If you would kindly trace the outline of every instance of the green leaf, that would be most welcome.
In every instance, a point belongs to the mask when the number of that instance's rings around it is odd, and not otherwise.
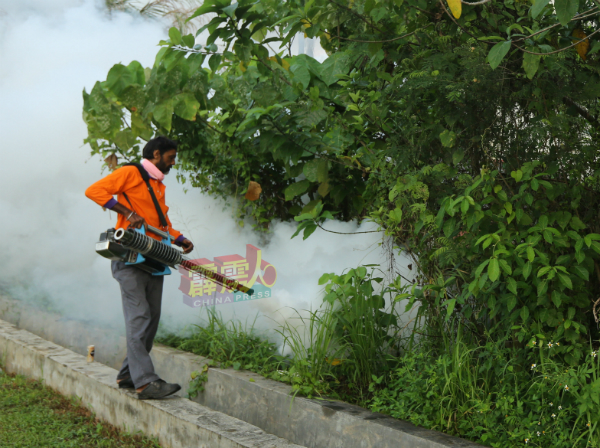
[[[517,293],[517,284],[516,280],[512,277],[509,277],[507,280],[507,289],[516,295]],[[510,307],[511,309],[513,308],[511,307]]]
[[[499,264],[503,271],[508,275],[512,275],[512,269],[508,262],[504,259],[499,259]]]
[[[321,158],[316,158],[309,161],[305,164],[303,168],[303,172],[307,179],[312,182],[326,182],[328,179],[328,160]]]
[[[146,81],[145,76],[145,71],[143,66],[139,62],[134,60],[127,66],[128,70],[132,73],[135,83],[139,84],[140,86],[144,86]]]
[[[492,68],[492,69],[496,69],[511,48],[511,41],[504,41],[506,42],[501,42],[494,45],[487,56],[487,60]]]
[[[331,190],[331,186],[330,188],[329,182],[324,182],[320,184],[317,191],[320,196],[324,198]]]
[[[516,182],[518,182],[522,179],[523,175],[523,173],[521,170],[511,171],[511,177],[513,177],[514,178]]]
[[[310,180],[303,180],[290,185],[285,189],[285,200],[288,201],[299,195],[305,193],[308,189],[310,185]]]
[[[456,141],[456,134],[453,132],[448,130],[444,130],[439,136],[442,144],[445,147],[453,147]]]
[[[450,219],[444,223],[443,230],[444,234],[447,238],[451,238],[450,237],[454,231],[455,227],[455,221],[454,219]]]
[[[489,277],[492,282],[496,281],[499,278],[500,272],[498,260],[497,258],[491,258],[488,267],[488,273]]]
[[[210,12],[218,12],[222,9],[221,8],[220,6],[213,6],[216,4],[213,2],[206,2],[200,7],[187,19],[186,18],[186,22],[188,22],[196,17],[206,14]]]
[[[600,51],[600,41],[595,41],[597,42],[594,42],[590,51],[588,51],[587,56],[591,56],[589,55],[596,53],[599,49]]]
[[[310,223],[305,227],[303,235],[303,240],[305,240],[316,230],[317,226],[315,223]]]
[[[195,39],[193,35],[191,34],[187,34],[189,35],[182,36],[182,43],[189,48],[193,48],[195,43]]]
[[[126,129],[120,131],[116,133],[113,140],[116,145],[122,150],[126,150],[132,147],[137,143],[137,140],[130,129]]]
[[[537,293],[538,297],[544,295],[547,290],[548,286],[548,284],[547,280],[542,280],[544,281],[539,282],[537,288]]]
[[[221,55],[217,54],[214,54],[210,57],[209,62],[209,66],[212,72],[216,72],[220,64],[221,60]]]
[[[461,162],[464,157],[464,151],[461,149],[459,149],[454,152],[452,157],[453,159],[453,164],[457,164]]]
[[[144,120],[139,113],[131,113],[131,126],[132,134],[136,137],[140,136],[145,140],[150,140],[153,135],[153,131],[151,125]]]
[[[526,250],[527,256],[529,261],[532,262],[534,261],[535,257],[535,253],[534,249],[530,246],[528,246]]]
[[[397,207],[389,213],[390,218],[397,222],[401,222],[402,216],[402,209],[398,207]]]
[[[517,298],[515,295],[511,295],[506,302],[509,313],[513,309],[514,309],[517,303]]]
[[[323,62],[321,68],[321,72],[319,76],[328,86],[340,80],[339,75],[346,75],[350,67],[351,61],[347,54],[340,52],[336,52]]]
[[[535,19],[549,2],[549,0],[535,0],[535,2],[531,9],[531,15],[533,19]]]
[[[571,220],[570,225],[574,230],[581,230],[586,228],[587,227],[577,216],[573,216]]]
[[[447,321],[450,317],[455,307],[456,301],[456,299],[450,299],[443,303],[442,305],[447,305],[447,314],[446,319]]]
[[[561,298],[561,294],[558,290],[554,290],[551,295],[552,302],[553,302],[556,307],[556,308],[560,308],[560,306],[562,302]]]
[[[569,222],[572,216],[568,211],[561,211],[556,213],[556,220],[558,224],[559,224],[561,228],[565,229]]]
[[[538,271],[537,278],[538,276],[538,278],[545,274],[549,272],[552,268],[551,266],[546,266],[542,268]]]
[[[175,96],[173,100],[175,101],[174,113],[177,115],[186,120],[192,121],[195,120],[196,115],[200,106],[194,95],[190,93],[185,93]]]
[[[291,66],[290,69],[294,76],[294,81],[301,83],[304,89],[306,89],[309,87],[311,78],[310,72],[304,63],[298,63]]]
[[[529,309],[525,306],[523,306],[520,312],[520,316],[523,321],[526,322],[529,316]]]
[[[134,73],[122,64],[115,64],[110,70],[107,76],[106,87],[107,87],[118,96],[130,85],[136,83],[137,79]]]
[[[475,273],[475,278],[479,278],[481,275],[485,267],[489,264],[490,260],[489,258],[488,260],[486,260],[479,265]]]
[[[575,15],[579,6],[579,0],[554,0],[554,4],[557,16],[558,19],[562,26],[567,26],[567,25]]]
[[[235,16],[235,12],[239,4],[236,2],[237,3],[232,3],[232,4],[222,9],[223,14],[224,13],[231,18],[234,18]]]
[[[252,55],[252,51],[254,44],[250,38],[245,39],[237,39],[233,45],[233,49],[235,53],[240,59],[242,62],[247,63],[250,59]]]
[[[522,65],[528,78],[531,79],[534,77],[539,67],[539,64],[541,59],[541,55],[536,55],[528,53],[524,53],[523,61]]]
[[[531,262],[527,262],[523,267],[523,271],[522,274],[525,279],[527,279],[531,273],[532,269],[532,265]]]
[[[573,289],[572,282],[569,276],[563,273],[558,272],[557,275],[561,284],[567,288],[572,290]]]
[[[173,45],[180,45],[182,41],[182,36],[180,32],[177,28],[173,27],[171,27],[168,32],[170,40]]]
[[[157,122],[168,131],[172,130],[171,129],[172,117],[174,111],[173,104],[172,100],[168,100],[160,104],[155,107],[153,113],[154,120]]]
[[[571,268],[572,271],[581,278],[586,281],[589,281],[589,273],[587,269],[582,266],[576,265]]]

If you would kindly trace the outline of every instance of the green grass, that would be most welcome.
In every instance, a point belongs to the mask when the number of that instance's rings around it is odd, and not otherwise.
[[[277,354],[276,345],[256,334],[253,324],[247,325],[233,320],[225,322],[221,314],[207,307],[206,321],[201,325],[192,325],[191,332],[184,337],[172,334],[161,334],[154,340],[169,346],[209,358],[217,363],[222,367],[232,367],[237,370],[243,369],[266,375],[278,369],[286,362],[286,358]]]
[[[161,448],[158,443],[144,436],[125,433],[108,424],[98,421],[90,411],[78,405],[74,400],[66,398],[39,382],[20,376],[11,376],[0,372],[0,447],[21,447],[25,448],[52,447],[102,447]]]

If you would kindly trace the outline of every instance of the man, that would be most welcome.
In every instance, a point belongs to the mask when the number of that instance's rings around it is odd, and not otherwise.
[[[152,347],[160,319],[163,276],[155,276],[121,261],[112,261],[112,275],[120,284],[126,329],[127,354],[117,378],[119,388],[136,388],[139,399],[151,399],[162,398],[177,392],[181,387],[177,384],[169,384],[156,375],[149,353]],[[184,253],[192,252],[193,244],[178,231],[173,229],[167,214],[168,208],[165,203],[165,186],[161,181],[175,163],[177,151],[177,143],[165,137],[158,137],[149,141],[143,149],[142,167],[148,172],[150,186],[154,192],[167,223],[166,227],[162,226],[150,192],[136,166],[124,166],[89,187],[85,192],[86,196],[98,204],[119,213],[116,228],[140,227],[147,224],[168,232],[173,237],[175,244],[184,248]],[[161,237],[148,231],[147,235],[161,241]],[[117,201],[112,197],[117,194]]]

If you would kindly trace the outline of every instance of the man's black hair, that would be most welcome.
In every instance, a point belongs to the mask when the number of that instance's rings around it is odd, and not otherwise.
[[[146,159],[150,159],[150,160],[154,158],[154,151],[159,150],[161,156],[166,152],[173,149],[177,149],[178,143],[175,141],[163,136],[160,136],[153,139],[149,140],[143,149],[142,156]]]

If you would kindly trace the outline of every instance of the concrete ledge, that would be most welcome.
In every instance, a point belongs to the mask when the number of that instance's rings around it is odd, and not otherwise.
[[[315,400],[299,397],[292,399],[290,386],[249,372],[226,369],[210,368],[204,390],[194,401],[257,426],[268,432],[309,448],[405,448],[477,448],[481,445],[439,432],[418,427],[410,423],[339,401]],[[151,353],[157,371],[165,380],[187,384],[190,380],[190,372],[200,370],[209,360],[200,356],[163,346],[156,346]]]
[[[302,448],[267,433],[254,426],[182,398],[173,398],[161,400],[141,401],[136,398],[134,393],[119,390],[115,384],[116,370],[98,363],[87,363],[84,357],[0,320],[0,357],[7,371],[42,380],[50,387],[65,395],[74,395],[80,397],[83,405],[91,409],[101,419],[130,431],[140,430],[146,434],[157,437],[163,447],[238,448],[263,447]]]

